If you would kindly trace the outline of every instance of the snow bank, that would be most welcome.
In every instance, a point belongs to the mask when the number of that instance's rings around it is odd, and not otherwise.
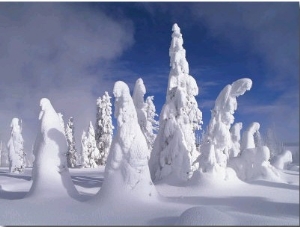
[[[197,207],[193,207],[188,209],[181,214],[176,224],[176,225],[185,226],[190,225],[197,226],[202,225],[206,226],[215,225],[232,225],[232,226],[236,225],[236,221],[229,215],[215,208],[208,206],[199,206]]]
[[[66,154],[67,152],[67,144],[60,118],[48,99],[44,98],[40,100],[41,111],[39,116],[40,124],[40,131],[37,136],[33,152],[35,156],[35,160],[33,166],[32,176],[33,182],[27,197],[70,197],[76,197],[78,193],[71,179],[67,164]]]
[[[111,148],[109,153],[105,170],[105,179],[98,196],[103,200],[110,200],[117,201],[120,199],[133,198],[143,200],[150,200],[158,195],[156,189],[151,180],[148,164],[150,154],[145,137],[144,136],[139,125],[136,110],[132,100],[128,86],[123,81],[116,81],[113,92],[115,97],[115,115],[118,125],[117,132],[113,139]]]

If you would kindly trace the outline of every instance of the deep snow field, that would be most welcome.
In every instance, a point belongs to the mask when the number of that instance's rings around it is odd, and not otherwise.
[[[169,185],[161,182],[155,185],[161,196],[159,199],[140,201],[133,198],[121,198],[117,197],[103,201],[96,200],[94,195],[99,191],[103,182],[104,167],[93,169],[70,169],[72,179],[81,196],[80,198],[52,198],[47,196],[33,199],[24,198],[31,186],[31,168],[27,168],[23,174],[10,174],[8,168],[0,167],[0,225],[177,225],[299,225],[299,170],[280,170],[282,182],[278,182],[263,180],[257,180],[246,183],[236,179],[227,181],[210,183],[204,181],[196,185]]]

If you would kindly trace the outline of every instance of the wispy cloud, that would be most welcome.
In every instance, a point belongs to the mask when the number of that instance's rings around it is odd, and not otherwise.
[[[29,148],[34,141],[38,123],[39,100],[44,97],[48,97],[52,102],[57,112],[62,112],[66,122],[68,117],[73,116],[76,122],[76,138],[88,125],[88,120],[94,120],[96,108],[96,97],[101,95],[108,87],[112,87],[113,81],[103,79],[102,75],[110,74],[105,67],[108,63],[115,60],[134,43],[133,35],[134,31],[131,21],[125,20],[117,21],[98,9],[90,8],[87,4],[65,3],[0,3],[0,64],[1,72],[0,97],[1,101],[0,112],[1,137],[6,140],[9,133],[9,125],[12,118],[17,117],[24,119],[24,127],[25,143]]]

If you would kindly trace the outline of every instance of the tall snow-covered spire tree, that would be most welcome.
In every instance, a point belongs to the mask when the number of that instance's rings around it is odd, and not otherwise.
[[[94,168],[98,167],[97,163],[100,158],[100,153],[96,145],[95,134],[94,128],[92,124],[90,121],[88,131],[86,136],[84,131],[82,137],[82,147],[83,163],[83,167],[88,168]]]
[[[207,133],[205,134],[203,143],[201,145],[200,150],[201,154],[198,159],[199,163],[199,168],[200,174],[205,173],[218,173],[214,175],[224,179],[227,177],[226,173],[227,162],[229,158],[229,152],[232,147],[232,142],[231,137],[230,128],[234,121],[234,117],[233,115],[237,108],[237,97],[244,94],[246,91],[251,89],[252,85],[252,81],[248,78],[244,78],[233,82],[233,83],[228,85],[221,91],[216,100],[214,108],[211,112],[211,118],[208,126]]]
[[[75,144],[74,130],[74,126],[73,117],[70,117],[67,124],[65,128],[65,134],[67,141],[68,149],[67,153],[67,157],[68,167],[74,168],[76,165],[77,161],[76,158],[77,160],[76,154],[77,156],[77,152]]]
[[[7,145],[9,157],[9,169],[11,173],[22,173],[24,170],[26,164],[25,161],[25,154],[23,145],[24,141],[21,132],[22,134],[22,120],[20,125],[19,123],[19,119],[17,118],[13,118],[10,126],[11,128],[11,135],[10,140],[9,140]]]
[[[200,129],[202,122],[202,113],[198,107],[195,97],[198,93],[198,87],[194,78],[189,73],[189,65],[186,59],[186,52],[183,46],[183,40],[181,32],[177,24],[173,24],[172,31],[173,31],[171,45],[169,51],[171,71],[170,69],[166,101],[163,107],[160,115],[158,136],[156,138],[149,163],[151,172],[152,179],[157,180],[167,178],[174,178],[180,181],[189,179],[194,169],[193,168],[192,164],[196,159],[199,154],[196,148],[195,135],[195,130]]]
[[[113,131],[114,127],[112,123],[112,105],[110,100],[111,98],[108,93],[109,92],[105,91],[105,94],[97,99],[97,112],[96,121],[95,136],[97,147],[100,153],[100,157],[97,161],[98,166],[99,165],[105,165],[110,148],[112,140]]]
[[[144,100],[144,96],[146,92],[146,88],[141,77],[136,81],[135,85],[132,98],[137,112],[138,122],[145,137],[148,145],[148,147],[151,151],[152,149],[155,137],[154,131],[158,125],[158,123],[155,119],[156,115],[155,111],[155,107],[153,103],[153,96],[149,97],[148,96],[145,103]]]

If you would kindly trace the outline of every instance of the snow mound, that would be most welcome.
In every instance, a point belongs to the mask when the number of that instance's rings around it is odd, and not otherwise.
[[[181,214],[177,223],[175,224],[183,226],[192,225],[196,226],[199,225],[232,225],[232,226],[236,224],[233,218],[229,215],[217,209],[207,206],[196,206],[198,207],[193,207],[188,209]]]
[[[116,81],[113,92],[115,97],[115,115],[118,125],[117,132],[113,139],[111,148],[109,153],[105,170],[105,179],[102,187],[99,193],[99,198],[106,199],[119,200],[115,198],[123,199],[129,197],[144,200],[150,199],[154,197],[158,194],[154,185],[151,180],[148,164],[150,153],[146,140],[139,125],[136,110],[127,85],[121,81]]]
[[[67,164],[67,160],[66,156],[67,150],[67,142],[64,134],[64,130],[59,116],[48,99],[44,98],[40,100],[41,111],[39,116],[40,124],[40,131],[37,136],[34,147],[35,160],[33,166],[32,176],[33,182],[27,197],[51,197],[49,198],[58,197],[76,197],[78,193],[71,179]]]

